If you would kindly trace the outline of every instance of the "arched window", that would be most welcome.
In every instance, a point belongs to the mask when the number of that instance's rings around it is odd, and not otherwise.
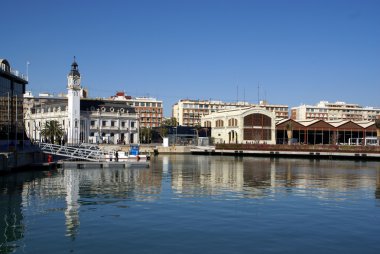
[[[244,127],[251,127],[255,126],[264,127],[271,127],[271,119],[270,117],[263,114],[255,113],[253,114],[251,114],[244,117]]]
[[[244,117],[244,126],[243,139],[246,140],[260,141],[261,140],[271,140],[271,136],[272,120],[270,117],[264,114],[256,113],[252,114],[251,114]]]
[[[224,121],[222,120],[216,120],[216,127],[223,127],[224,125]]]
[[[236,127],[237,125],[237,119],[233,118],[231,119],[229,119],[228,122],[228,126],[231,127]]]
[[[204,127],[211,127],[211,121],[205,121],[204,123]]]

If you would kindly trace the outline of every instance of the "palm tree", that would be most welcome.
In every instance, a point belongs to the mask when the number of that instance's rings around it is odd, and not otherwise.
[[[287,134],[288,138],[288,144],[291,144],[291,140],[293,136],[293,126],[291,122],[288,122],[286,125]]]
[[[64,132],[59,122],[55,120],[50,121],[46,122],[42,130],[41,131],[41,135],[45,137],[45,138],[49,137],[51,143],[54,143],[55,140],[59,142],[64,134]]]

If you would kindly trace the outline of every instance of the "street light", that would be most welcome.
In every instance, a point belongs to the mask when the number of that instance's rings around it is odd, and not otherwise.
[[[175,140],[174,145],[178,144],[177,143],[177,127],[173,127],[175,130]]]

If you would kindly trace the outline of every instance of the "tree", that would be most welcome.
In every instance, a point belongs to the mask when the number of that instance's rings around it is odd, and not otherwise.
[[[288,122],[286,125],[287,134],[288,140],[288,144],[291,144],[291,140],[293,136],[293,127],[292,122]]]
[[[165,119],[162,123],[159,130],[159,134],[161,137],[162,138],[167,137],[169,131],[169,127],[174,127],[178,125],[177,121],[175,117],[170,117],[172,118]]]
[[[142,127],[140,130],[140,142],[143,143],[150,143],[152,137],[152,133],[151,129],[146,127]]]
[[[50,138],[50,142],[53,143],[57,140],[58,144],[64,134],[64,132],[59,122],[55,120],[50,121],[46,122],[41,131],[41,135],[45,137],[45,139],[48,138]]]
[[[177,119],[175,117],[171,117],[171,118],[166,119],[162,122],[161,126],[174,127],[178,125]]]

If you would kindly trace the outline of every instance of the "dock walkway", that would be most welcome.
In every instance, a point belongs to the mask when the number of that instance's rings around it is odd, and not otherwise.
[[[282,149],[279,145],[276,150],[276,146],[268,146],[268,148],[260,149],[260,146],[250,148],[242,145],[242,147],[235,146],[234,149],[221,149],[217,147],[198,147],[191,149],[191,154],[216,155],[246,156],[269,157],[296,157],[300,158],[323,159],[341,159],[364,160],[373,160],[380,161],[380,152],[375,152],[369,151],[365,149],[357,149],[353,151],[345,151],[329,149],[321,150],[317,148],[315,149],[303,149],[305,150],[296,149],[292,150],[291,147],[288,149]]]

